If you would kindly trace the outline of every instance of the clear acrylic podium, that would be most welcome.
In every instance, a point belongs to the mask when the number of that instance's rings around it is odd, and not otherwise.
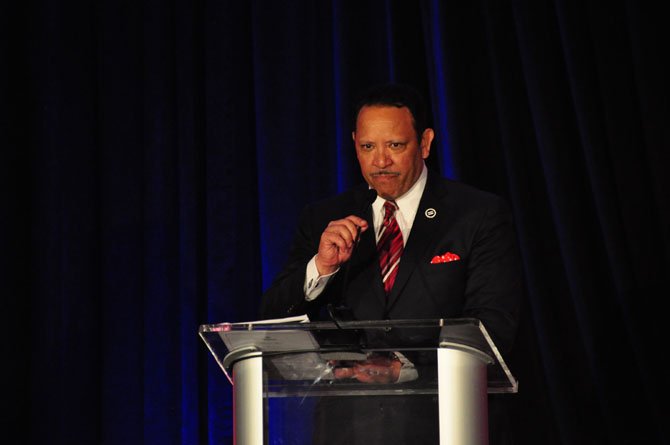
[[[272,399],[295,400],[296,404],[285,410],[293,412],[296,407],[315,406],[305,400],[318,400],[317,404],[336,399],[346,401],[352,406],[372,400],[409,401],[430,399],[435,401],[434,408],[408,410],[404,415],[409,421],[414,415],[419,421],[428,410],[436,416],[434,436],[442,444],[459,444],[486,445],[488,441],[488,410],[487,393],[517,393],[518,385],[484,326],[477,319],[438,319],[434,320],[406,320],[323,322],[222,323],[200,326],[199,334],[233,386],[235,445],[260,445],[276,443],[294,443],[288,439],[269,439],[268,418],[275,415],[267,406]],[[378,358],[391,356],[402,358],[401,380],[390,383],[363,383],[360,378],[341,378],[340,369],[368,369],[364,365]],[[303,423],[309,423],[312,413],[300,413]],[[359,434],[374,434],[367,425]]]

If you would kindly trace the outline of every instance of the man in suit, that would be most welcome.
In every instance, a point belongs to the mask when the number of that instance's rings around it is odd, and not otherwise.
[[[356,109],[353,139],[362,175],[368,185],[311,205],[303,211],[287,264],[263,297],[262,315],[267,318],[283,317],[307,313],[312,320],[324,318],[326,305],[345,304],[357,320],[454,318],[471,317],[480,319],[504,354],[511,348],[516,331],[521,289],[521,276],[510,212],[501,198],[443,178],[427,170],[424,160],[429,156],[434,133],[425,123],[425,114],[421,97],[411,88],[399,85],[375,87],[363,96]],[[417,431],[415,423],[390,435],[397,440],[410,430]],[[399,365],[381,363],[391,369],[390,380],[399,378]],[[396,233],[395,247],[385,247],[390,232]],[[387,257],[390,250],[394,257],[380,265],[380,257]],[[398,407],[398,413],[409,411]]]

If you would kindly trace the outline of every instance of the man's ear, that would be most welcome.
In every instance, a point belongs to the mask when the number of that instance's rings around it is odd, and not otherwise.
[[[432,142],[434,138],[434,131],[430,128],[426,128],[422,134],[421,143],[421,154],[423,159],[425,159],[429,156]]]

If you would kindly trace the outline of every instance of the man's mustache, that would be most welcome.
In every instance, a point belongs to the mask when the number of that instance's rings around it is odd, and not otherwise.
[[[401,172],[397,172],[385,170],[380,170],[372,173],[371,172],[371,176],[399,176]]]

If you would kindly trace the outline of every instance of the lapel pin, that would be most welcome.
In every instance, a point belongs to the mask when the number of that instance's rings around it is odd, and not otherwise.
[[[425,216],[430,219],[434,218],[437,214],[436,210],[432,208],[429,208],[425,210]]]

